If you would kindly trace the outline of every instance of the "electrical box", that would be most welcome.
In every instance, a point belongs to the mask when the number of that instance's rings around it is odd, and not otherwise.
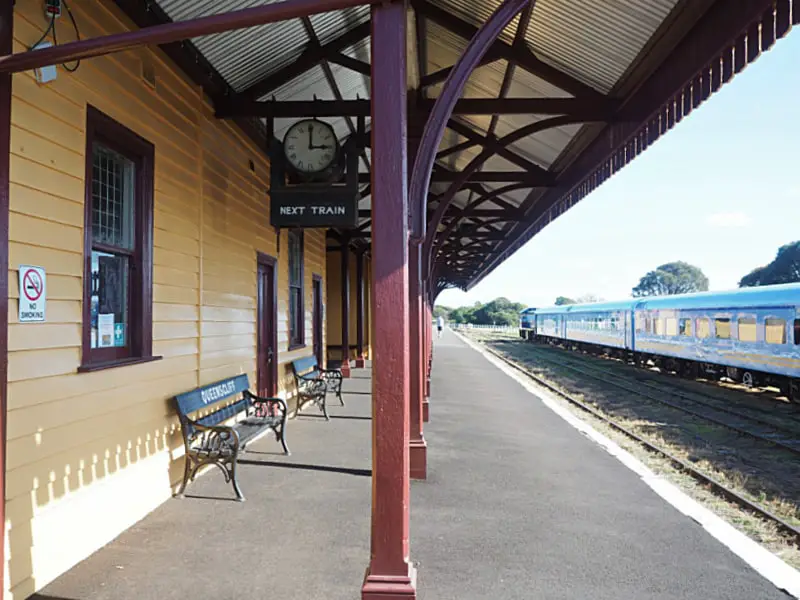
[[[45,3],[45,15],[48,20],[53,19],[59,18],[62,13],[62,0],[45,0],[44,5]]]
[[[39,68],[34,70],[37,82],[43,84],[48,83],[56,79],[57,75],[57,69],[55,65],[51,65]],[[34,50],[52,47],[52,44],[48,41],[44,41],[31,48]]]

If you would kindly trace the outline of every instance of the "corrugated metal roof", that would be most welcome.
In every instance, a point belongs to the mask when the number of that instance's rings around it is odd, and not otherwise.
[[[532,52],[544,62],[603,93],[612,91],[679,0],[537,0],[524,40]],[[297,19],[192,40],[196,46],[237,92],[295,62],[311,43],[303,23]],[[548,169],[562,154],[584,125],[576,124],[537,132],[507,147],[512,153]],[[469,42],[431,20],[426,20],[427,75],[451,66],[459,59]],[[155,0],[174,21],[269,4],[276,0]],[[334,100],[334,93],[319,65],[266,95],[280,100]],[[369,20],[369,6],[310,16],[311,23],[321,44],[326,44]],[[462,96],[477,99],[498,98],[509,62],[499,59],[472,72]],[[566,91],[517,66],[505,97],[514,98],[556,98],[571,97]],[[479,28],[503,0],[427,0],[454,17]],[[343,99],[369,98],[370,77],[331,62],[329,67]],[[498,139],[551,115],[500,115],[492,134]],[[440,160],[441,167],[460,172],[483,148],[473,146]],[[529,189],[521,189],[480,205],[482,211],[497,209],[499,215],[502,204],[518,205],[531,195]],[[486,137],[493,117],[486,115],[457,115],[454,119]],[[521,171],[521,166],[500,156],[492,156],[482,167],[483,171]],[[342,54],[370,63],[370,43],[368,38],[342,50]],[[466,139],[448,128],[440,145],[441,150],[460,144]],[[341,140],[351,134],[345,119],[323,119],[331,123]],[[507,44],[513,43],[519,20],[518,16],[503,32],[500,39]],[[460,208],[479,197],[473,191],[459,191],[455,204]],[[275,135],[281,139],[294,119],[276,119]],[[435,98],[442,87],[441,83],[425,90],[427,98]],[[441,195],[450,183],[433,183],[430,190]],[[507,184],[495,183],[480,186],[489,192]],[[360,203],[362,209],[371,205],[369,196]],[[538,197],[543,190],[534,190],[532,197]],[[360,171],[366,169],[360,160]],[[476,217],[467,221],[480,222]]]
[[[569,0],[537,0],[525,40],[540,59],[602,92],[606,93],[611,90],[635,59],[649,39],[675,6],[678,0]]]
[[[266,75],[292,63],[298,58],[309,41],[308,36],[299,20],[292,20],[192,39],[200,51],[235,90],[240,91]],[[269,0],[208,0],[204,1],[190,0],[159,0],[159,4],[172,19],[177,21],[269,4]]]

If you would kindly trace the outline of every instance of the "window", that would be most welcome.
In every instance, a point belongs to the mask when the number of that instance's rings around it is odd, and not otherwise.
[[[710,334],[710,323],[708,318],[698,318],[696,321],[696,336],[699,338],[708,338]]]
[[[757,342],[757,332],[756,319],[753,317],[738,317],[738,340],[745,342]]]
[[[717,339],[730,339],[731,335],[731,320],[728,318],[715,318],[715,330]]]
[[[795,319],[794,324],[794,344],[796,345],[800,345],[800,319]]]
[[[677,327],[677,319],[673,317],[666,319],[666,335],[671,336],[675,336],[678,334]]]
[[[653,326],[652,319],[650,316],[646,316],[648,317],[645,317],[645,330],[648,334],[653,332]]]
[[[288,259],[289,265],[289,283],[290,333],[290,349],[304,345],[304,331],[305,325],[303,301],[304,297],[303,238],[303,232],[299,230],[291,230],[288,235],[289,249]]]
[[[655,318],[654,320],[655,332],[654,330],[655,335],[660,335],[658,336],[664,335],[665,328],[664,323],[664,318]]]
[[[682,336],[692,336],[691,325],[691,319],[687,318],[684,318],[679,320],[679,334]]]
[[[157,358],[152,356],[152,290],[153,146],[128,129],[89,106],[87,122],[85,225],[85,275],[82,360],[81,371],[88,371]]]
[[[784,319],[774,318],[765,318],[765,341],[769,344],[784,344],[786,341],[786,322]]]

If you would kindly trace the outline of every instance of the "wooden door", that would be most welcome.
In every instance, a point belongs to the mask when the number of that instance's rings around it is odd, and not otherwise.
[[[277,395],[277,301],[276,262],[274,258],[259,253],[257,283],[258,290],[257,343],[257,377],[258,395],[269,397]]]
[[[313,279],[313,351],[319,365],[323,365],[323,313],[322,278],[314,274]]]

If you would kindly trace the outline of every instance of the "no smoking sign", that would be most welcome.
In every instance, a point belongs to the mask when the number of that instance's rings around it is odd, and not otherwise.
[[[32,322],[45,321],[46,305],[46,279],[44,269],[40,267],[20,265],[19,270],[19,322]]]

